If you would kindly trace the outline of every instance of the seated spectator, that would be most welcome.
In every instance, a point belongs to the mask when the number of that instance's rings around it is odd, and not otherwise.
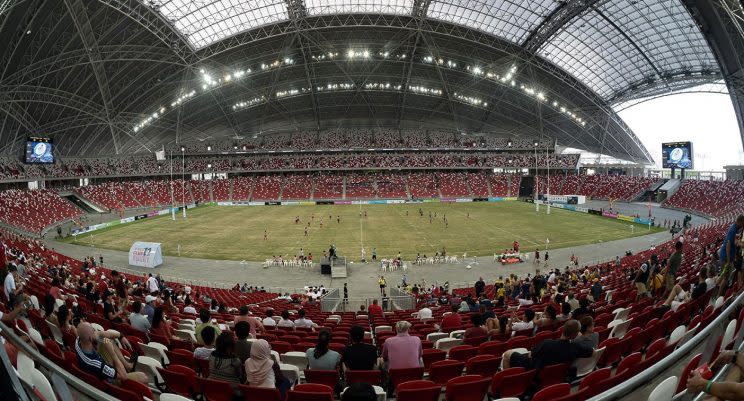
[[[247,305],[242,305],[239,310],[239,315],[235,317],[233,322],[236,327],[240,321],[244,321],[248,323],[250,328],[250,334],[252,338],[257,338],[257,334],[263,334],[265,331],[265,329],[259,318],[249,315],[249,309]]]
[[[309,328],[314,329],[318,327],[319,326],[312,321],[312,320],[305,318],[306,314],[305,310],[301,308],[298,312],[298,314],[299,318],[294,321],[294,327],[299,328]]]
[[[420,367],[422,364],[421,360],[422,354],[422,346],[420,338],[409,335],[410,323],[406,321],[398,321],[395,326],[397,335],[389,338],[383,343],[382,358],[386,365],[386,369],[396,369]]]
[[[58,326],[59,326],[59,323],[57,315],[54,312],[56,305],[56,300],[51,294],[46,294],[44,298],[43,309],[42,307],[41,311],[45,319],[46,320]]]
[[[57,315],[57,319],[60,325],[58,326],[63,333],[68,333],[77,336],[77,329],[73,323],[73,317],[66,305],[62,305],[58,308]]]
[[[575,320],[569,320],[564,324],[562,337],[557,340],[549,339],[542,342],[533,347],[533,351],[526,353],[520,353],[509,350],[503,354],[503,366],[505,370],[511,367],[523,367],[528,370],[533,369],[541,369],[546,366],[562,363],[572,363],[578,358],[583,358],[591,356],[593,352],[591,348],[585,345],[576,343],[572,341],[578,334],[580,327],[579,322]]]
[[[243,364],[250,356],[250,352],[252,344],[251,342],[247,341],[250,334],[250,326],[248,322],[244,321],[239,321],[235,326],[235,333],[237,340],[235,343],[235,353],[240,360]]]
[[[518,331],[528,330],[534,328],[534,322],[535,312],[531,309],[527,309],[524,311],[524,315],[521,321],[514,321],[515,315],[510,320],[507,330],[512,332],[512,335]]]
[[[208,360],[211,354],[214,350],[214,344],[217,333],[214,327],[210,326],[205,326],[201,333],[203,342],[203,346],[197,347],[194,351],[194,357],[199,359]]]
[[[329,345],[331,338],[331,333],[324,330],[319,333],[316,346],[307,350],[306,353],[309,363],[309,369],[324,370],[336,370],[341,358],[340,354],[337,352],[329,349]]]
[[[377,396],[374,388],[371,384],[365,383],[354,383],[347,388],[344,392],[342,396],[341,401],[377,401]]]
[[[218,336],[221,332],[220,328],[216,325],[211,322],[211,315],[209,310],[202,308],[199,313],[199,319],[202,323],[198,324],[195,328],[195,335],[198,344],[204,344],[203,339],[202,341],[201,333],[205,327],[212,327],[215,332],[215,336]]]
[[[599,341],[599,334],[593,331],[594,329],[594,322],[592,316],[585,315],[579,320],[580,326],[580,333],[573,342],[580,345],[584,345],[593,349],[597,348]]]
[[[508,323],[508,317],[504,316],[500,316],[502,317],[488,319],[486,322],[486,327],[489,336],[503,336],[507,333],[510,333],[507,331]]]
[[[112,302],[110,298],[112,294],[107,290],[102,293],[103,309],[103,313],[105,318],[110,321],[114,323],[122,323],[123,321],[121,315],[122,311],[117,311]]]
[[[728,371],[725,377],[722,381],[715,381],[703,379],[697,370],[693,371],[692,376],[688,379],[687,386],[688,393],[695,394],[703,392],[710,396],[705,400],[744,400],[744,354],[730,350],[726,350],[721,352],[714,362],[710,366],[712,371],[716,371],[729,363],[733,365]]]
[[[383,316],[383,312],[382,307],[378,304],[378,300],[374,298],[372,305],[369,306],[368,311],[370,317],[375,316]]]
[[[168,339],[178,339],[179,337],[175,336],[172,331],[170,322],[166,319],[165,321],[164,310],[161,306],[154,309],[153,319],[150,330],[150,334],[158,335],[164,337]]]
[[[355,325],[350,328],[350,335],[352,343],[344,349],[342,359],[343,365],[346,370],[371,370],[375,368],[378,362],[377,349],[373,345],[364,343],[364,330],[361,326]]]
[[[255,341],[251,348],[250,358],[245,361],[244,365],[248,384],[252,386],[270,388],[276,388],[275,379],[276,372],[274,368],[276,364],[272,358],[270,346],[266,340],[260,339]]]
[[[356,315],[368,315],[368,313],[365,308],[365,305],[360,305],[360,307],[358,311],[357,310]]]
[[[482,316],[477,313],[470,315],[470,319],[473,325],[473,327],[466,329],[462,339],[476,338],[477,337],[483,337],[488,335],[488,331],[483,327]]]
[[[66,299],[66,297],[65,296],[61,294],[60,283],[58,278],[54,277],[52,280],[51,286],[49,290],[48,289],[48,294],[52,296],[55,299]]]
[[[246,383],[251,386],[269,388],[276,388],[280,390],[281,395],[280,399],[285,399],[284,394],[290,386],[289,381],[283,377],[277,362],[273,360],[270,347],[267,341],[263,339],[259,339],[252,344],[251,349],[250,358],[247,359],[244,364],[246,376]]]
[[[561,307],[561,314],[560,314],[556,316],[556,320],[559,322],[565,321],[571,318],[571,313],[572,309],[570,305],[566,302],[560,303]]]
[[[535,320],[535,324],[538,328],[543,327],[549,326],[553,324],[557,321],[557,316],[555,307],[551,304],[546,307],[543,314],[542,314],[541,318]]]
[[[149,322],[152,323],[156,302],[158,298],[152,295],[146,295],[145,298],[145,303],[142,308],[142,314],[146,316]]]
[[[266,311],[266,316],[263,320],[262,322],[263,326],[270,327],[274,327],[278,324],[277,323],[273,318],[274,310],[270,309]]]
[[[567,298],[566,302],[571,306],[572,310],[577,309],[578,309],[580,305],[579,302],[575,297],[573,293],[569,293],[567,297]]]
[[[579,302],[580,307],[572,312],[572,319],[576,320],[580,319],[583,315],[589,315],[593,314],[593,310],[590,307],[590,301],[586,298],[582,298]]]
[[[83,322],[78,327],[78,337],[75,343],[75,350],[80,368],[107,382],[119,384],[126,380],[133,380],[147,385],[148,379],[143,372],[131,372],[133,364],[126,360],[119,349],[114,344],[113,339],[119,338],[123,345],[130,345],[119,333],[113,331],[97,332],[88,322]]]
[[[283,310],[281,314],[281,319],[277,324],[278,327],[288,327],[294,329],[295,327],[295,323],[291,320],[289,319],[290,315],[288,310]]]
[[[705,267],[698,272],[698,282],[694,285],[691,293],[685,292],[679,284],[675,284],[672,290],[663,304],[670,307],[672,311],[676,311],[681,304],[698,298],[706,293],[708,289],[706,281],[707,272]]]
[[[603,288],[598,278],[594,278],[593,283],[590,290],[590,293],[594,302],[600,301],[600,297],[603,291]]]
[[[215,342],[215,348],[209,358],[209,379],[225,381],[235,383],[240,383],[242,374],[240,361],[235,354],[235,342],[232,334],[228,332],[223,332],[217,338]]]
[[[433,315],[432,311],[429,307],[425,307],[420,310],[419,309],[418,318],[421,320],[427,319],[431,319]]]
[[[192,304],[191,298],[187,295],[184,300],[184,304],[183,313],[185,313],[195,315],[197,314],[197,310],[195,308]]]
[[[448,314],[449,315],[443,317],[440,327],[441,331],[445,333],[448,333],[454,330],[456,330],[462,327],[462,323],[461,318],[457,311],[459,309],[459,305],[452,305],[452,313]]]
[[[144,333],[148,333],[151,327],[150,323],[145,315],[141,313],[142,311],[142,303],[139,301],[135,301],[132,305],[132,311],[129,316],[129,322],[132,328],[139,331]]]

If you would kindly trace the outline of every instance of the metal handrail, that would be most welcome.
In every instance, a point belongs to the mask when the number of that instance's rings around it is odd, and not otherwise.
[[[26,354],[43,367],[54,374],[56,374],[82,394],[92,399],[100,401],[118,401],[118,399],[92,386],[92,384],[86,382],[68,372],[64,369],[45,357],[15,334],[14,330],[2,322],[0,322],[0,328],[2,335],[18,349]]]
[[[712,322],[702,329],[693,337],[660,361],[618,385],[607,390],[587,400],[588,401],[604,401],[615,400],[626,395],[641,386],[658,377],[660,374],[673,366],[681,359],[688,356],[699,344],[706,340],[716,330],[717,326],[725,321],[736,309],[738,305],[744,302],[744,291],[742,291]]]

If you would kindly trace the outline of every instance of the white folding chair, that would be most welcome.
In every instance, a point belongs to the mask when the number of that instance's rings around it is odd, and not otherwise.
[[[625,320],[629,317],[631,310],[630,308],[618,308],[613,311],[614,315],[614,319],[612,320],[620,320],[624,321]]]
[[[673,330],[667,343],[667,345],[671,345],[677,343],[684,335],[687,331],[686,327],[684,325],[680,325]]]
[[[158,342],[152,342],[152,341],[147,344],[140,344],[145,352],[145,355],[149,356],[161,361],[165,365],[169,365],[170,363],[165,351],[167,351],[168,347]],[[150,350],[148,351],[145,350],[145,347]]]
[[[453,330],[450,334],[449,336],[452,338],[461,338],[464,336],[465,330]]]
[[[734,319],[729,322],[724,333],[720,348],[721,351],[725,349],[734,339],[737,321]]]
[[[180,395],[169,393],[164,393],[160,395],[159,400],[162,401],[194,401],[191,399],[187,398]]]
[[[656,387],[649,396],[648,401],[672,401],[677,386],[678,380],[677,376],[673,376],[666,379],[658,385]]]
[[[34,362],[29,356],[22,352],[18,352],[17,359],[16,368],[18,373],[18,377],[27,384],[33,385],[33,378]]]
[[[144,355],[138,357],[136,366],[135,370],[146,374],[148,378],[148,382],[153,384],[157,386],[165,382],[164,381],[157,370],[157,368],[162,368],[162,364],[157,360],[151,357]]]
[[[60,345],[63,345],[63,335],[59,327],[47,320],[45,320],[47,325],[49,328],[55,341]]]
[[[309,362],[306,353],[297,351],[291,351],[280,355],[280,359],[283,364],[295,366],[298,370],[300,377],[304,376],[304,369],[308,369],[308,364]]]
[[[458,338],[443,338],[435,341],[435,348],[443,351],[447,352],[454,347],[462,344],[463,340]]]
[[[382,331],[392,331],[392,326],[386,325],[375,326],[374,333],[376,334]]]
[[[601,357],[605,350],[605,347],[594,350],[592,356],[585,358],[580,358],[576,359],[575,364],[577,370],[576,377],[582,377],[587,375],[593,371],[596,366],[598,361]]]
[[[57,398],[53,389],[47,378],[37,369],[33,369],[32,374],[32,384],[39,392],[43,396],[46,401],[57,401]]]
[[[427,334],[427,340],[433,342],[431,343],[436,343],[437,340],[444,338],[449,338],[449,336],[447,333],[443,333],[433,332],[435,333],[431,333]]]
[[[610,333],[609,338],[618,338],[622,339],[627,331],[633,319],[629,319],[618,323],[612,326],[612,330]]]
[[[714,304],[714,310],[716,310],[720,308],[723,304],[724,302],[724,298],[723,296],[719,296],[716,300]]]

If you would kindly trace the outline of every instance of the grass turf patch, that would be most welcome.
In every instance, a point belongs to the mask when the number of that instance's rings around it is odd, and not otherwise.
[[[185,221],[178,212],[175,222],[168,215],[117,226],[65,239],[66,242],[84,244],[109,249],[128,251],[134,241],[161,242],[166,255],[180,255],[186,257],[232,260],[263,260],[274,255],[294,256],[303,248],[306,256],[311,252],[316,260],[334,243],[340,253],[358,261],[363,243],[369,260],[373,248],[377,249],[378,258],[396,256],[399,251],[406,260],[414,259],[417,253],[432,255],[446,247],[447,254],[492,255],[512,246],[513,240],[518,240],[523,251],[532,251],[539,246],[542,251],[548,238],[551,249],[603,242],[656,232],[663,230],[627,222],[553,208],[548,216],[543,205],[538,213],[532,204],[513,201],[474,203],[435,203],[391,205],[351,205],[283,206],[207,206],[189,210]],[[301,223],[294,224],[297,216]],[[446,215],[448,226],[443,222]],[[310,226],[305,234],[308,221]]]

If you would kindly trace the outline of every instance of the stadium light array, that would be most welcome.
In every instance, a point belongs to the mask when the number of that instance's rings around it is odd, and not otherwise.
[[[233,110],[238,110],[248,108],[260,103],[264,102],[266,100],[265,96],[261,95],[263,96],[253,98],[247,101],[243,101],[239,102],[232,106]]]
[[[581,126],[586,126],[586,121],[576,112],[572,111],[565,105],[555,99],[551,99],[545,92],[517,80],[517,65],[512,64],[504,74],[500,74],[488,68],[474,65],[463,64],[426,54],[417,60],[423,64],[434,64],[454,70],[465,71],[494,83],[521,89],[523,93],[539,102],[546,103]],[[238,69],[224,75],[213,73],[202,67],[199,71],[201,79],[201,89],[206,92],[220,86],[232,84],[252,72],[252,68]],[[313,88],[289,89],[278,91],[273,95],[277,98],[282,98],[302,93],[350,90],[357,88],[354,83],[331,83]],[[392,53],[388,51],[372,52],[366,49],[361,50],[349,49],[345,53],[348,60],[366,60],[394,58],[401,61],[409,57],[404,53]],[[296,61],[290,55],[276,60],[259,63],[258,68],[263,71],[294,65]],[[385,90],[398,91],[403,90],[402,85],[387,83],[374,82],[364,84],[363,90]],[[170,110],[162,107],[158,111],[146,117],[133,127],[136,133]],[[443,90],[416,85],[412,85],[405,88],[410,92],[435,96],[442,96]],[[454,98],[469,105],[484,107],[488,105],[487,100],[459,93]],[[169,104],[171,110],[195,97],[198,91],[192,90],[181,95]],[[330,51],[311,56],[311,62],[321,62],[339,57],[339,52]],[[246,108],[267,100],[264,95],[250,100],[237,103],[232,106],[234,110]]]

